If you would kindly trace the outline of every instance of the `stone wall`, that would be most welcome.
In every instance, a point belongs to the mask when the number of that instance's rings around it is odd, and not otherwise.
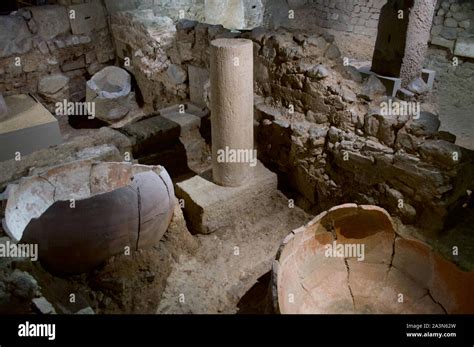
[[[432,46],[428,52],[425,63],[425,67],[436,71],[435,88],[434,94],[439,111],[442,124],[441,129],[457,135],[456,143],[464,147],[474,150],[474,123],[471,115],[474,108],[474,61],[470,59],[458,57],[456,66],[453,66],[453,56],[443,48],[436,46]]]
[[[229,29],[252,29],[262,25],[264,13],[264,5],[262,0],[205,0],[205,22],[209,24],[220,24]]]
[[[431,32],[431,44],[446,48],[455,55],[463,57],[474,58],[474,4],[470,1],[454,1],[444,0],[438,2]]]
[[[384,0],[286,0],[286,4],[279,1],[269,1],[265,4],[268,8],[265,20],[269,27],[277,27],[282,26],[288,28],[294,28],[312,30],[321,28],[369,36],[375,36],[377,32],[377,27],[380,10],[386,1]],[[294,11],[294,18],[288,15],[288,11]],[[284,21],[281,15],[286,9]],[[280,15],[276,15],[279,11]]]
[[[37,93],[48,99],[54,99],[57,92],[68,89],[67,97],[74,101],[78,101],[85,97],[85,88],[86,80],[106,64],[113,63],[115,58],[115,51],[108,28],[105,10],[100,1],[95,1],[81,4],[74,0],[74,5],[67,6],[53,5],[24,8],[9,16],[0,16],[0,74],[2,78],[0,82],[0,93],[7,95],[22,93]]]
[[[120,11],[147,10],[153,10],[155,16],[163,17],[164,16],[169,17],[175,22],[181,19],[186,19],[195,20],[212,24],[221,24],[227,28],[232,29],[250,29],[262,25],[263,20],[264,6],[262,0],[106,0],[106,5],[109,13],[113,14]]]
[[[326,31],[336,36],[336,41],[345,55],[351,58],[370,60],[374,47],[380,10],[387,0],[266,0],[265,5],[264,27],[273,28],[283,27],[291,29],[295,28],[315,32],[321,32]],[[474,6],[471,0],[438,0],[436,14],[433,20],[430,44],[447,48],[455,55],[472,58],[474,46]],[[293,11],[293,17],[289,18],[289,11]]]
[[[393,116],[382,115],[381,104],[385,100],[383,87],[375,77],[365,80],[352,68],[343,66],[341,55],[331,35],[307,34],[300,32],[293,33],[283,30],[276,32],[258,28],[242,34],[232,33],[220,27],[185,21],[177,25],[176,41],[179,45],[188,45],[192,50],[177,50],[178,58],[174,62],[189,73],[189,88],[199,94],[191,97],[192,101],[208,102],[208,83],[206,79],[209,68],[209,41],[221,37],[238,37],[248,38],[254,41],[256,108],[255,118],[259,157],[264,163],[274,168],[299,193],[301,202],[318,210],[324,210],[338,203],[349,202],[376,204],[385,207],[408,223],[416,223],[428,230],[439,230],[448,214],[465,196],[466,189],[473,186],[472,173],[472,153],[453,144],[452,137],[438,130],[440,124],[437,116],[428,112],[421,112],[419,120],[407,115]]]
[[[328,208],[334,204],[354,201],[384,206],[407,223],[416,222],[427,229],[440,229],[443,219],[459,197],[465,194],[463,178],[464,172],[469,181],[468,186],[472,186],[472,154],[444,139],[438,131],[439,123],[437,116],[427,112],[421,114],[420,119],[416,120],[408,116],[384,116],[380,110],[381,99],[370,95],[371,80],[362,81],[360,76],[351,69],[343,70],[341,58],[330,36],[310,36],[306,38],[287,33],[281,36],[262,40],[263,46],[255,68],[261,75],[257,75],[258,91],[265,98],[265,102],[258,106],[260,155],[265,162],[271,163],[287,174],[289,182],[308,202],[321,208]],[[456,152],[464,158],[459,161],[451,161],[450,157]],[[269,107],[268,97],[273,105]],[[289,112],[293,105],[295,112]]]
[[[142,10],[150,9],[154,11],[154,15],[159,16],[166,16],[176,21],[180,19],[189,19],[193,20],[204,21],[205,17],[204,10],[204,0],[105,0],[106,6],[108,11],[111,15],[119,11]]]
[[[132,73],[136,80],[139,90],[139,98],[144,100],[146,111],[155,110],[187,97],[187,72],[179,66],[180,62],[177,55],[173,55],[175,59],[170,58],[175,47],[176,29],[173,20],[168,17],[155,16],[153,9],[123,11],[112,14],[109,22],[117,50],[120,65]],[[183,45],[180,49],[183,56],[192,48]]]

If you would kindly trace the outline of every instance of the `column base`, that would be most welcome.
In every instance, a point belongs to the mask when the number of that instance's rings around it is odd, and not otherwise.
[[[401,79],[399,78],[384,76],[376,74],[372,71],[370,66],[363,66],[356,69],[364,76],[374,75],[382,81],[387,90],[387,94],[392,97],[396,96],[398,91],[402,88],[401,85]],[[422,78],[427,85],[430,91],[433,87],[434,81],[435,79],[436,71],[428,69],[422,69]]]
[[[273,194],[277,189],[277,175],[266,168],[259,161],[254,170],[253,178],[245,185],[238,187],[226,187],[220,186],[201,176],[195,176],[187,180],[176,184],[176,193],[177,197],[184,200],[184,207],[183,212],[188,222],[188,226],[193,233],[209,234],[219,229],[231,225],[240,220],[242,215],[248,211],[257,208],[254,203],[263,196]]]

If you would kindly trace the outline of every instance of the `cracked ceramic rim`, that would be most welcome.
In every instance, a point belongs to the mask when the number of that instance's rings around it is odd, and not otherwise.
[[[321,313],[325,314],[346,313],[466,313],[474,312],[474,304],[470,298],[470,288],[474,288],[474,272],[464,272],[453,263],[443,258],[424,243],[418,240],[405,238],[399,235],[389,214],[382,208],[367,205],[345,204],[323,212],[306,225],[291,232],[285,239],[279,249],[272,268],[272,297],[275,310],[281,313]],[[337,243],[344,245],[364,244],[365,253],[364,258],[361,262],[353,256],[349,257],[342,252],[341,258],[324,252]]]
[[[173,184],[166,170],[160,166],[135,165],[128,163],[105,163],[86,160],[75,162],[52,168],[35,176],[22,178],[17,185],[11,185],[8,190],[8,198],[4,223],[7,232],[14,240],[24,243],[38,243],[40,261],[53,272],[70,273],[89,271],[111,256],[123,252],[126,246],[132,251],[157,244],[165,232],[171,220],[175,203]]]

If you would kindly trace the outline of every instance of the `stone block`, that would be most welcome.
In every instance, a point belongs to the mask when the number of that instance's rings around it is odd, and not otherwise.
[[[431,41],[432,44],[435,45],[447,48],[451,51],[453,51],[454,47],[454,41],[452,40],[448,40],[441,37],[433,37]]]
[[[23,18],[18,16],[0,16],[0,58],[7,57],[16,54],[23,54],[28,52],[32,47],[32,39],[31,34]]]
[[[263,195],[271,194],[277,190],[277,178],[276,174],[267,169],[259,162],[253,169],[253,177],[245,184],[239,187],[226,187],[220,186],[205,178],[200,176],[195,176],[187,180],[176,184],[176,194],[179,198],[184,199],[184,214],[189,222],[191,230],[196,233],[208,234],[220,229],[238,222],[243,214],[254,208],[253,203],[257,198]]]
[[[374,30],[376,34],[376,30],[375,29],[370,29],[365,27],[365,23],[364,21],[364,25],[355,25],[354,28],[354,32],[355,34],[359,34],[368,36],[372,36],[374,34]]]
[[[394,97],[395,97],[397,92],[401,87],[401,78],[382,76],[375,73],[370,70],[370,67],[366,66],[363,67],[359,68],[358,71],[364,76],[369,76],[373,75],[377,77],[382,83],[385,87],[387,92],[387,95]]]
[[[89,307],[84,308],[76,312],[75,314],[84,315],[95,314],[94,310],[89,306]]]
[[[262,0],[205,0],[204,5],[205,17],[206,23],[213,24],[220,24],[229,29],[252,29],[261,25],[263,20],[263,10],[264,8]]]
[[[184,133],[200,127],[201,119],[197,116],[188,113],[182,112],[184,113],[176,112],[173,112],[162,114],[162,117],[167,119],[179,125],[180,129],[180,134],[183,135]]]
[[[440,16],[435,16],[433,22],[434,25],[439,25],[443,24],[444,17]]]
[[[432,36],[436,36],[440,35],[443,29],[443,26],[441,25],[434,25],[431,30],[431,34]]]
[[[183,84],[187,79],[187,74],[185,70],[181,67],[177,65],[173,64],[172,64],[168,67],[167,72],[167,76],[169,81],[174,85]]]
[[[246,29],[252,29],[257,27],[261,27],[263,24],[264,15],[265,7],[265,2],[261,0],[243,0],[244,11],[245,25]]]
[[[40,78],[38,82],[38,93],[47,104],[50,105],[57,102],[61,102],[61,103],[65,100],[69,100],[71,96],[71,92],[70,83],[71,79],[67,76],[59,73],[55,74],[47,75]]]
[[[469,38],[465,37],[467,38],[458,38],[455,45],[454,52],[455,55],[465,57],[474,58],[474,38]]]
[[[442,140],[427,140],[422,143],[419,149],[422,158],[432,162],[439,166],[451,168],[459,162],[453,160],[453,153],[458,153],[460,160],[461,158],[461,148],[449,142]]]
[[[341,54],[337,46],[333,44],[331,44],[328,48],[325,54],[325,58],[326,57],[333,60],[338,58],[342,55]]]
[[[439,117],[433,113],[427,112],[422,111],[419,118],[413,119],[406,123],[406,128],[408,132],[416,136],[430,137],[435,135],[439,129],[440,125]]]
[[[428,69],[423,69],[422,72],[422,78],[427,85],[430,91],[433,87],[433,86],[436,74],[436,71]]]
[[[42,38],[46,40],[50,40],[62,34],[67,34],[70,30],[69,18],[66,7],[54,5],[47,5],[45,6],[31,7],[27,8],[31,11],[33,19],[36,23],[38,30],[38,35]]]
[[[185,103],[173,105],[159,110],[160,115],[162,115],[172,113],[179,113],[177,112],[184,113],[190,114],[198,117],[202,120],[204,118],[209,116],[209,111],[206,109],[201,108],[201,107],[189,102],[183,102]]]
[[[56,312],[53,306],[46,298],[42,297],[38,298],[31,299],[35,308],[39,313],[44,314],[52,314],[56,313]]]
[[[457,21],[455,19],[451,18],[446,18],[444,22],[444,24],[446,27],[455,28],[457,27]]]
[[[470,20],[464,20],[460,22],[459,23],[459,27],[463,28],[464,29],[469,29],[470,27]]]
[[[178,124],[160,116],[155,116],[140,121],[138,122],[126,125],[122,130],[125,134],[134,139],[133,153],[134,157],[141,157],[154,153],[156,148],[160,148],[178,139],[180,134],[180,129]]]
[[[455,27],[443,27],[440,33],[440,36],[448,40],[454,40],[457,38],[458,34],[458,29]]]
[[[85,58],[84,56],[80,56],[79,58],[66,62],[61,66],[62,71],[66,72],[68,71],[77,70],[86,67]]]
[[[74,11],[74,18],[69,18],[72,32],[75,35],[79,35],[88,34],[94,31],[103,29],[107,27],[107,22],[103,6],[97,1],[93,2],[69,6],[69,11]]]
[[[412,92],[416,94],[423,94],[428,92],[429,90],[428,86],[425,82],[421,77],[418,77],[413,80],[407,85],[407,89]]]
[[[457,12],[453,14],[453,18],[458,21],[463,21],[468,19],[469,17],[469,13],[467,12]]]
[[[62,89],[66,87],[69,82],[70,78],[62,74],[53,74],[44,77],[39,81],[38,92],[42,94],[50,95],[55,94]]]

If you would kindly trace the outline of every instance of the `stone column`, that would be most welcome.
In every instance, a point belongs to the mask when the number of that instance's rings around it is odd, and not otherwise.
[[[425,56],[427,51],[433,17],[436,4],[436,0],[389,0],[382,8],[379,20],[377,37],[372,62],[372,71],[382,76],[401,78],[403,87],[407,85],[414,79],[421,76]]]
[[[211,58],[210,67],[211,95],[212,155],[212,169],[214,183],[224,186],[234,187],[243,185],[251,177],[253,168],[248,161],[243,160],[253,154],[253,44],[251,40],[241,39],[217,39],[212,41],[210,54]]]
[[[409,21],[407,33],[407,39],[403,61],[401,68],[400,75],[402,81],[402,85],[405,86],[416,78],[421,77],[423,66],[428,48],[428,42],[430,39],[430,35],[436,4],[436,0],[416,0],[409,16]]]

